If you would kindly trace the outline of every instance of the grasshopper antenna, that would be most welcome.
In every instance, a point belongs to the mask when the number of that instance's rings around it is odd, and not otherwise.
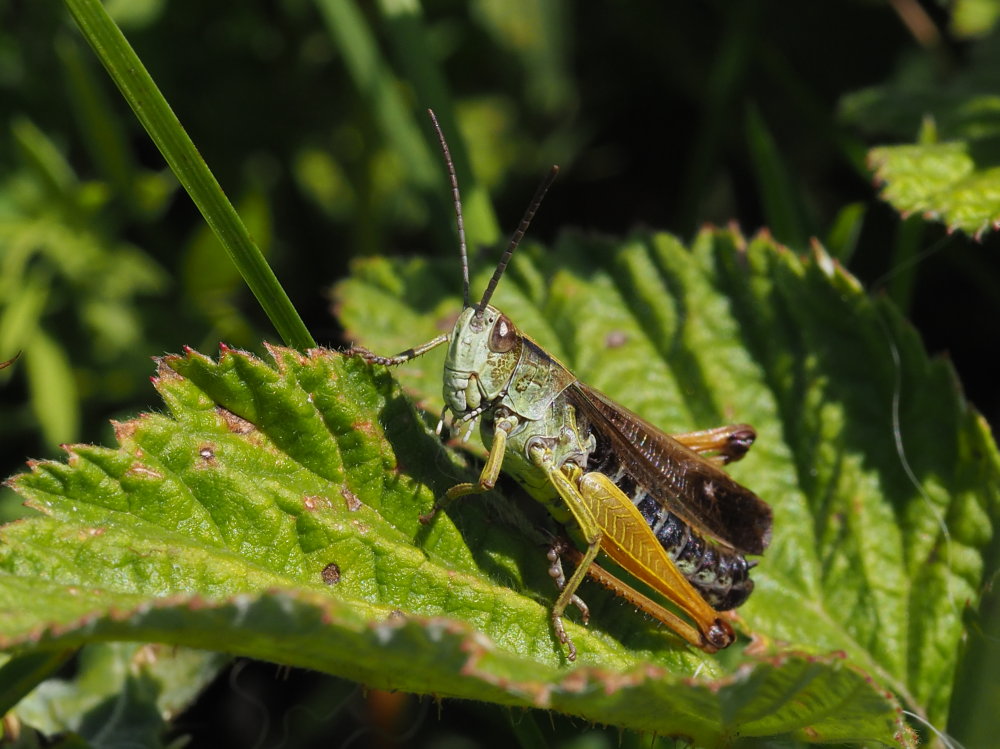
[[[452,191],[456,220],[463,277],[463,308],[469,308],[469,271],[466,241],[459,188],[454,164],[443,133],[433,109],[427,110],[438,138],[445,162]]]
[[[476,317],[481,316],[501,278],[513,253],[522,239],[543,199],[548,190],[558,175],[559,167],[553,164],[549,172],[539,185],[520,223],[511,238],[507,248],[502,256],[482,298],[476,307]]]

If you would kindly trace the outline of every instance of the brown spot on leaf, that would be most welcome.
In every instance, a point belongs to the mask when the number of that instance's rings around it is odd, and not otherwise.
[[[323,582],[328,585],[334,585],[340,582],[341,574],[339,566],[334,563],[330,563],[322,569],[321,575]]]
[[[156,645],[150,644],[145,644],[136,651],[132,658],[132,663],[136,665],[155,665],[159,659],[159,649]]]
[[[745,648],[744,652],[755,657],[762,657],[771,651],[772,644],[768,638],[762,636],[755,632],[750,632],[751,641]]]
[[[137,477],[141,477],[153,479],[162,479],[163,475],[157,471],[149,467],[137,462],[132,464],[127,471],[126,475]]]
[[[359,431],[369,435],[374,435],[373,423],[371,421],[361,420],[352,423],[352,427],[355,431]]]
[[[580,694],[585,692],[591,685],[590,679],[588,674],[579,671],[575,671],[570,673],[567,677],[563,679],[561,686],[568,693]]]
[[[341,494],[344,499],[347,510],[353,512],[358,510],[362,507],[363,503],[350,489],[345,486],[341,487]]]
[[[247,434],[256,430],[255,425],[221,406],[216,406],[216,413],[221,419],[228,430],[235,434]]]
[[[299,365],[306,365],[311,357],[313,349],[305,354],[296,350],[279,346],[264,341],[264,347],[280,369],[284,369],[284,358],[287,357],[293,358]]]
[[[351,523],[355,529],[359,534],[364,535],[368,534],[370,530],[369,526],[365,523],[359,520],[355,520]]]
[[[213,443],[204,443],[198,447],[198,455],[202,460],[204,465],[213,466],[217,465],[217,462],[215,452],[215,447]]]
[[[163,380],[181,380],[184,378],[171,367],[171,363],[179,362],[182,358],[174,354],[169,356],[157,357],[154,360],[157,366],[156,375],[156,379]],[[154,381],[154,386],[159,384]]]
[[[628,342],[628,335],[622,331],[615,330],[608,333],[605,338],[605,348],[612,349],[618,348],[624,345]]]
[[[125,441],[133,435],[139,426],[138,420],[134,419],[124,422],[113,420],[111,422],[116,440],[120,443]]]
[[[305,509],[311,512],[322,507],[328,508],[332,506],[329,500],[325,497],[314,495],[303,495],[303,505]]]

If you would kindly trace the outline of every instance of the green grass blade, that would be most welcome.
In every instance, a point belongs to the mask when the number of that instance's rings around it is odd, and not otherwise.
[[[414,107],[404,102],[398,82],[388,62],[381,56],[370,28],[353,0],[317,0],[317,4],[330,34],[340,51],[358,90],[368,101],[381,132],[391,142],[393,151],[402,159],[409,179],[419,187],[441,218],[432,225],[445,247],[453,243],[453,205],[444,167],[438,154],[425,112],[427,107],[444,104],[442,125],[450,145],[460,139],[455,127],[450,98],[443,97],[443,86],[429,68],[431,63],[421,63],[423,87],[419,93],[430,100],[419,100]],[[488,197],[470,178],[469,159],[455,157],[455,163],[463,186],[471,199],[466,227],[470,247],[494,243],[499,235]],[[423,40],[422,30],[415,28],[413,18],[400,9],[395,15],[396,28],[394,38],[405,60],[419,55]],[[425,56],[433,56],[429,50],[422,49]],[[406,24],[408,28],[402,30],[398,24]]]
[[[50,444],[59,444],[69,442],[79,438],[81,409],[79,392],[73,376],[72,364],[66,353],[52,337],[41,328],[36,328],[26,348],[29,354],[25,359],[25,368],[31,393],[31,403],[46,441]]]
[[[778,146],[758,108],[750,105],[747,113],[746,135],[765,216],[766,225],[779,241],[799,251],[806,249],[810,234],[804,219],[806,211],[800,200],[801,191],[796,188],[782,160]]]
[[[832,256],[845,265],[849,262],[857,247],[866,214],[866,206],[862,203],[849,203],[839,210],[826,235],[825,246]]]

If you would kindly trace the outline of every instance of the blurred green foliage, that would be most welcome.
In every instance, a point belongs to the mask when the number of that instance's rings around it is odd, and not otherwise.
[[[1000,335],[1000,269],[995,236],[987,231],[978,242],[917,215],[904,219],[878,198],[865,156],[873,145],[914,144],[932,128],[937,142],[965,144],[975,169],[988,171],[996,162],[996,82],[1000,72],[997,0],[943,2],[729,3],[570,3],[565,0],[467,0],[284,1],[275,3],[116,0],[106,3],[239,211],[318,341],[342,344],[325,292],[355,258],[380,253],[454,255],[451,200],[423,110],[432,105],[442,117],[459,171],[474,250],[512,227],[546,165],[557,161],[564,173],[537,219],[534,232],[548,240],[563,226],[619,235],[642,223],[690,237],[701,223],[738,221],[748,233],[765,226],[796,252],[816,235],[877,293],[886,292],[910,315],[931,351],[950,353],[967,394],[995,426],[1000,418],[996,365],[984,353]],[[24,354],[0,373],[0,472],[12,474],[28,456],[49,457],[63,440],[111,441],[108,421],[155,405],[149,358],[188,344],[206,350],[220,340],[253,349],[276,336],[60,4],[0,1],[0,362]],[[970,641],[948,728],[971,747],[993,739],[990,699],[995,699],[1000,604],[995,593],[985,598],[983,617],[970,612]],[[539,746],[540,729],[527,719],[453,708],[429,731],[439,741],[479,742],[484,724],[494,733]],[[264,678],[263,690],[290,706],[324,690],[355,700],[364,727],[380,703],[330,685],[285,690]],[[639,746],[640,738],[592,733],[558,720],[550,745]],[[242,692],[224,687],[210,693],[197,716],[240,701]],[[9,491],[0,489],[0,518],[21,512]],[[1000,566],[1000,544],[994,539],[986,570]],[[986,203],[993,183],[976,184],[974,198]]]

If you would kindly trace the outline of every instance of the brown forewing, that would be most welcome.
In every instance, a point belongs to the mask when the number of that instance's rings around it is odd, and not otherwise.
[[[771,508],[752,492],[738,483],[717,466],[601,393],[578,381],[565,391],[570,402],[583,414],[593,429],[602,431],[617,452],[620,463],[647,492],[701,535],[710,537],[744,554],[762,554],[770,542],[772,519]]]

